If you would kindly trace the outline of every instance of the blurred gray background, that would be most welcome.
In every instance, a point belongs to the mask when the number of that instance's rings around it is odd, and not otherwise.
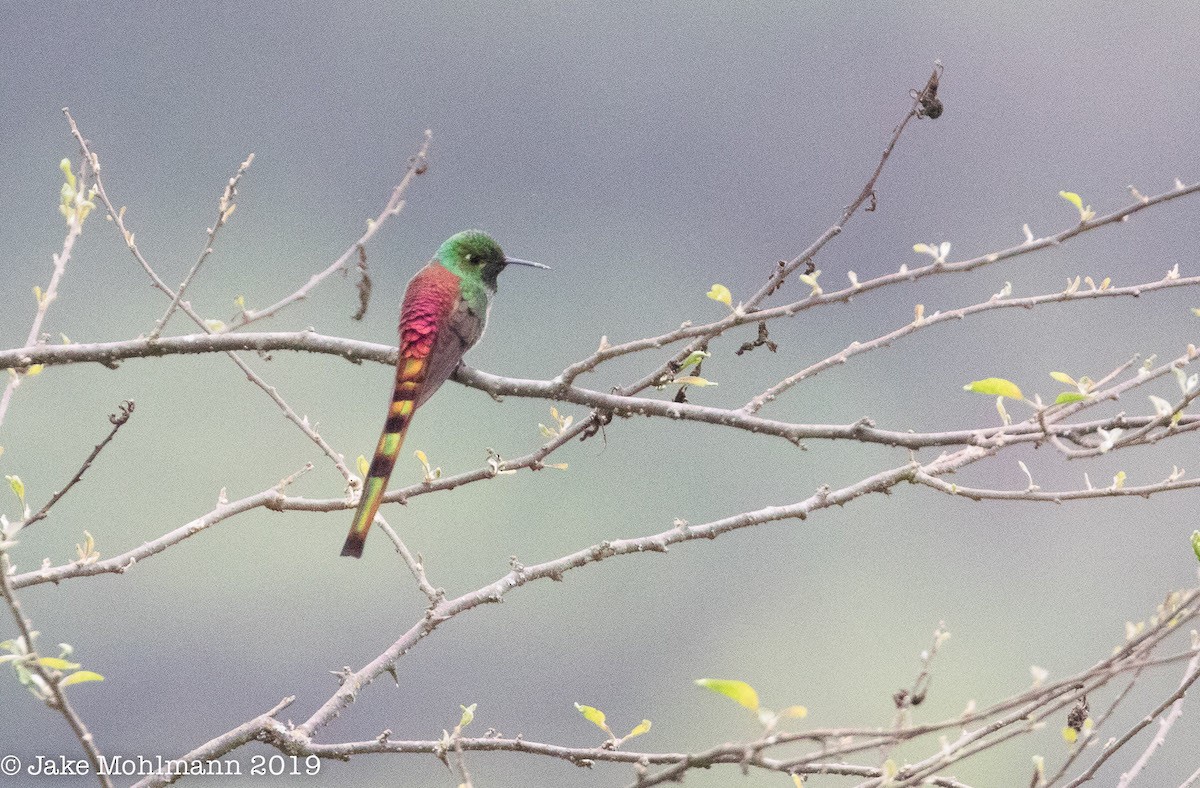
[[[0,345],[22,343],[61,239],[58,160],[78,155],[59,108],[69,106],[101,157],[107,186],[153,265],[176,284],[199,253],[223,183],[250,150],[257,154],[231,221],[188,297],[205,316],[228,320],[238,294],[259,308],[292,291],[349,245],[384,202],[427,127],[435,131],[430,171],[411,188],[408,207],[368,249],[376,289],[368,319],[356,324],[353,280],[332,278],[307,302],[260,326],[394,342],[396,306],[408,278],[450,232],[473,226],[491,230],[511,254],[552,264],[553,272],[506,272],[487,336],[466,360],[496,374],[547,378],[597,347],[723,314],[704,294],[714,281],[747,298],[777,261],[803,249],[857,193],[935,58],[945,62],[943,119],[913,123],[878,185],[879,210],[859,216],[817,261],[826,286],[922,263],[911,245],[950,239],[956,260],[1019,243],[1026,221],[1039,236],[1071,226],[1077,215],[1056,193],[1072,189],[1103,212],[1129,203],[1128,183],[1151,195],[1197,177],[1197,17],[1191,4],[965,3],[192,3],[5,3],[1,36]],[[458,720],[458,704],[479,703],[474,729],[589,747],[603,739],[571,703],[597,705],[619,731],[651,718],[643,749],[694,750],[756,734],[750,714],[691,684],[696,677],[743,678],[773,707],[804,703],[812,725],[885,725],[939,619],[952,632],[917,720],[932,721],[1022,690],[1035,663],[1059,678],[1098,661],[1171,589],[1195,582],[1196,495],[1061,506],[977,504],[910,487],[836,510],[572,572],[563,584],[537,583],[447,625],[399,662],[400,688],[378,681],[320,739],[435,738]],[[286,716],[302,721],[335,689],[328,671],[369,661],[419,618],[424,601],[382,534],[373,534],[362,562],[337,557],[350,515],[258,512],[232,519],[128,573],[29,589],[21,595],[45,643],[72,642],[81,661],[108,679],[71,692],[106,754],[179,754],[296,694]],[[122,398],[136,399],[136,415],[79,486],[13,553],[22,568],[71,560],[86,528],[109,557],[209,511],[223,486],[234,499],[266,488],[310,460],[318,466],[292,489],[310,497],[338,496],[343,484],[328,462],[223,356],[50,369],[20,388],[0,435],[0,472],[22,476],[35,507],[69,478]],[[594,543],[793,501],[905,461],[905,450],[812,442],[803,453],[783,441],[694,424],[619,419],[598,439],[562,451],[570,471],[521,474],[384,508],[439,585],[458,595],[507,572],[510,554],[532,564]],[[892,429],[963,428],[997,423],[991,399],[962,392],[965,382],[995,374],[1052,397],[1051,369],[1096,377],[1136,353],[1173,357],[1196,338],[1196,293],[1172,291],[1143,299],[992,313],[922,333],[821,376],[763,410],[770,418],[842,424],[868,415]],[[733,356],[744,332],[718,343],[704,373],[722,385],[691,394],[694,402],[732,406],[805,364],[909,322],[918,301],[930,312],[985,300],[1010,280],[1017,296],[1056,291],[1077,273],[1126,284],[1157,279],[1173,264],[1194,275],[1197,202],[1179,201],[1043,253],[965,275],[886,290],[772,325],[780,352]],[[99,213],[89,220],[44,329],[80,341],[117,340],[147,332],[166,305]],[[450,473],[481,466],[487,446],[514,457],[539,445],[549,402],[491,398],[451,383],[416,418],[393,484],[419,480],[414,448]],[[371,450],[383,420],[390,370],[279,352],[254,366],[350,460]],[[1148,450],[1069,465],[1049,451],[1024,451],[969,469],[960,482],[1022,488],[1021,458],[1047,490],[1127,472],[1133,485],[1197,463],[1192,437]],[[0,675],[0,750],[26,756],[78,752],[64,722]],[[468,760],[478,786],[625,785],[627,768],[586,770],[526,756],[476,755]],[[1034,753],[1054,767],[1066,751],[1057,722],[952,772],[978,786],[1026,785]],[[455,785],[433,757],[377,757],[325,763],[315,784]],[[1191,713],[1145,772],[1146,785],[1175,784],[1196,767]],[[1180,678],[1178,669],[1147,679],[1111,733],[1148,712]],[[599,389],[637,379],[663,358],[650,354],[607,366],[580,382]],[[693,785],[783,785],[786,777],[722,770],[688,776]],[[1142,392],[1122,407],[1152,412]],[[1146,393],[1177,394],[1171,379]]]

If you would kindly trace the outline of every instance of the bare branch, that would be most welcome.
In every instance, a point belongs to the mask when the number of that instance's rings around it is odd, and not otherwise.
[[[380,513],[376,513],[375,520],[379,526],[394,544],[396,551],[403,559],[417,583],[418,587],[427,598],[431,606],[435,606],[445,599],[445,590],[433,587],[427,577],[422,559],[418,556],[414,556],[398,534]]]
[[[17,599],[9,576],[11,567],[7,553],[0,549],[0,592],[17,626],[28,657],[26,663],[30,671],[39,678],[47,695],[46,704],[59,712],[68,723],[86,754],[93,773],[104,788],[112,788],[112,784],[103,767],[102,756],[92,734],[69,702],[60,684],[62,677],[43,665],[35,647],[33,633]]]
[[[46,290],[40,294],[33,322],[26,339],[25,346],[30,348],[38,343],[44,318],[50,306],[57,298],[58,288],[73,250],[74,245],[82,230],[83,215],[77,210],[67,212],[67,231],[60,252],[53,256],[53,270]],[[0,398],[0,425],[2,425],[14,392],[21,382],[23,376],[18,372],[12,372],[8,382]],[[82,195],[86,192],[88,168],[82,166],[76,194]]]
[[[1127,788],[1138,775],[1155,752],[1165,741],[1167,735],[1174,724],[1182,714],[1183,696],[1188,684],[1195,680],[1195,676],[1200,669],[1200,649],[1189,663],[1182,679],[1178,695],[1170,706],[1170,711],[1159,722],[1159,729],[1147,747],[1131,768],[1121,776],[1118,788]]]
[[[294,695],[284,699],[269,711],[208,742],[184,755],[179,761],[183,763],[202,762],[215,759],[261,737],[266,732],[281,724],[273,718],[295,700]],[[172,771],[165,774],[156,773],[145,777],[134,784],[135,788],[158,788],[172,784],[184,775],[184,771]]]
[[[1200,277],[1168,278],[1154,282],[1124,287],[1089,290],[1068,290],[1058,293],[1020,298],[993,298],[984,302],[961,308],[922,317],[902,327],[867,342],[854,342],[842,350],[784,379],[746,403],[740,410],[753,414],[793,386],[830,368],[846,363],[850,357],[890,345],[896,340],[937,324],[962,319],[975,314],[998,309],[1017,308],[1030,309],[1044,304],[1117,297],[1138,297],[1145,293],[1165,288],[1200,285]]]
[[[165,284],[142,254],[135,242],[134,234],[127,229],[124,223],[124,208],[118,211],[108,197],[99,174],[100,168],[99,158],[93,153],[68,110],[63,108],[73,134],[80,146],[85,158],[91,165],[95,180],[95,189],[113,221],[122,234],[127,247],[150,278],[154,286],[170,299],[207,334],[214,334],[214,329],[184,301]],[[313,429],[307,418],[301,416],[284,400],[275,387],[270,385],[234,352],[227,352],[228,356],[252,384],[260,388],[281,410],[286,418],[294,424],[328,456],[345,480],[349,489],[354,489],[359,482],[346,465],[343,458]]]
[[[1066,788],[1074,788],[1092,779],[1103,764],[1157,717],[1177,702],[1181,700],[1194,682],[1200,678],[1200,671],[1196,670],[1194,663],[1189,663],[1189,667],[1179,688],[1153,711],[1142,719],[1110,746],[1105,748],[1101,754],[1084,773],[1068,784]]]
[[[803,440],[852,440],[908,448],[1040,441],[1048,435],[1076,437],[1095,433],[1098,429],[1139,428],[1155,422],[1158,417],[1128,417],[1120,415],[1107,419],[1072,424],[1050,423],[1044,426],[1034,420],[996,427],[928,433],[880,429],[868,418],[844,425],[805,425],[766,419],[737,410],[606,393],[546,381],[506,378],[460,365],[453,377],[456,381],[498,397],[506,395],[571,402],[618,415],[636,415],[694,421],[779,437],[796,444]],[[110,365],[122,359],[239,350],[292,350],[337,355],[352,361],[371,361],[394,366],[396,353],[395,347],[303,332],[279,333],[210,334],[160,338],[152,342],[144,339],[105,343],[39,346],[0,351],[0,369],[39,363],[49,365],[88,362]],[[1114,399],[1135,385],[1141,385],[1171,372],[1172,365],[1163,365],[1150,373],[1142,374],[1112,391],[1100,392],[1091,400],[1057,408],[1056,417],[1066,418],[1106,399]],[[1174,431],[1196,424],[1199,417],[1192,415],[1182,416]],[[1171,363],[1183,367],[1198,357],[1190,353]]]
[[[657,336],[604,347],[588,358],[567,367],[555,380],[568,385],[581,374],[594,370],[602,362],[628,354],[662,347],[691,337],[705,337],[704,341],[687,346],[693,349],[736,326],[793,316],[808,309],[833,303],[848,303],[858,296],[875,290],[942,274],[970,272],[982,267],[1028,254],[1058,247],[1075,236],[1115,223],[1124,222],[1131,216],[1150,207],[1200,192],[1200,182],[1188,185],[1180,184],[1173,189],[1142,201],[1137,201],[1109,214],[1071,227],[1051,235],[957,262],[935,262],[915,268],[903,266],[898,271],[861,282],[857,282],[842,290],[813,294],[787,305],[754,310],[744,307],[720,320],[701,325],[684,324],[679,329]],[[658,377],[644,379],[622,391],[630,392],[651,385],[662,376],[661,372]],[[689,351],[673,357],[676,363],[688,356]],[[660,368],[664,374],[669,368],[669,363]]]
[[[1172,481],[1168,480],[1146,485],[1097,488],[1052,492],[1033,490],[1007,491],[972,488],[948,483],[942,480],[917,473],[912,481],[930,487],[946,494],[965,497],[974,500],[1002,500],[1057,503],[1073,500],[1118,497],[1146,497],[1162,492],[1196,488],[1200,487],[1200,479],[1192,479]]]
[[[50,509],[78,482],[101,452],[115,436],[120,429],[129,419],[134,409],[134,404],[133,400],[128,400],[119,405],[119,413],[109,415],[109,420],[113,426],[109,433],[100,443],[95,446],[82,465],[65,487],[54,493],[45,505],[21,524],[22,529],[28,527],[39,520],[45,518]]]
[[[155,339],[160,336],[167,323],[178,307],[186,289],[203,263],[212,252],[217,235],[237,206],[233,201],[237,193],[237,186],[243,176],[253,162],[254,154],[250,153],[227,183],[218,205],[217,219],[209,230],[205,246],[196,262],[181,283],[164,315],[157,321],[155,326],[148,336],[149,339]]]
[[[410,158],[406,172],[401,181],[394,189],[389,200],[379,215],[374,220],[368,220],[367,230],[328,267],[310,278],[302,287],[272,305],[261,310],[244,310],[239,320],[224,328],[222,332],[234,331],[259,320],[274,316],[289,305],[307,298],[313,289],[336,271],[345,270],[352,256],[357,256],[365,262],[365,244],[370,241],[391,217],[399,215],[405,204],[403,197],[414,179],[428,170],[428,153],[432,135],[432,130],[426,130],[423,143],[416,155]],[[361,311],[365,313],[365,302]]]

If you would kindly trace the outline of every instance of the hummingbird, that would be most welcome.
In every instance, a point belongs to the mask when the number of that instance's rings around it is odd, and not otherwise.
[[[550,269],[543,264],[506,256],[496,241],[480,230],[467,230],[453,235],[441,244],[435,255],[408,283],[401,307],[399,326],[399,353],[394,386],[384,428],[372,458],[351,528],[340,555],[361,558],[366,536],[375,517],[414,412],[430,398],[454,372],[467,350],[476,344],[483,335],[500,272],[510,264]]]

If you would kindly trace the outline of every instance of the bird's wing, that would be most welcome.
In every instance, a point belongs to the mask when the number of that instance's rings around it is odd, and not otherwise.
[[[425,379],[416,399],[415,407],[419,407],[430,398],[453,373],[459,364],[465,352],[477,342],[483,333],[483,318],[472,311],[464,300],[460,299],[454,309],[442,323],[434,339],[432,350],[428,359]]]

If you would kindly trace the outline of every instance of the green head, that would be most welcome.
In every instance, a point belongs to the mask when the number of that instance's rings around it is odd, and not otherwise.
[[[455,234],[442,243],[436,254],[436,258],[443,266],[463,279],[470,282],[482,282],[490,290],[495,290],[499,273],[508,265],[513,264],[523,265],[546,269],[545,265],[506,256],[497,242],[484,232],[477,230],[468,230]]]

